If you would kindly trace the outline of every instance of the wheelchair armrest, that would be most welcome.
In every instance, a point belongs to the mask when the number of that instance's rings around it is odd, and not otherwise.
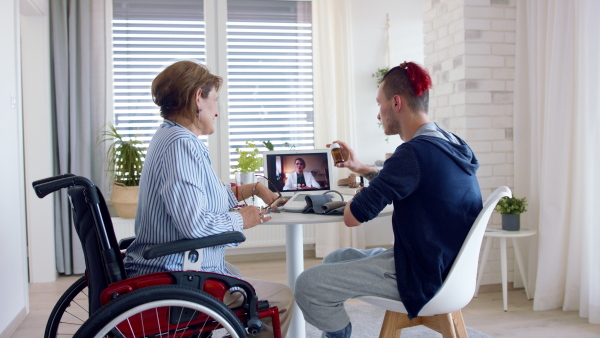
[[[143,255],[144,259],[151,259],[171,254],[184,252],[192,250],[221,245],[232,243],[237,243],[244,242],[246,239],[242,232],[234,231],[229,231],[220,234],[194,239],[187,239],[169,242],[150,246],[145,249]]]
[[[124,238],[119,241],[119,248],[120,250],[124,250],[128,248],[135,239],[136,238],[135,236],[131,236],[131,237]]]

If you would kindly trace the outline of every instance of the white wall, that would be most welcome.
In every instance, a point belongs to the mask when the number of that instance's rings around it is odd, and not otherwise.
[[[362,0],[352,0],[351,4],[353,57],[355,70],[354,77],[355,88],[354,99],[355,108],[358,119],[356,124],[359,128],[355,148],[363,163],[373,164],[376,160],[385,160],[385,153],[393,152],[401,142],[398,136],[391,137],[388,141],[377,121],[378,107],[375,100],[377,89],[376,79],[371,76],[378,68],[397,66],[404,61],[413,61],[423,64],[424,58],[423,23],[423,0],[401,0],[397,1],[383,0],[366,1]],[[386,15],[389,15],[390,32],[389,65],[387,56],[386,37]]]
[[[34,283],[55,281],[57,275],[55,253],[53,195],[40,199],[36,196],[31,184],[33,181],[51,176],[53,172],[53,156],[51,138],[52,134],[51,129],[52,124],[51,111],[50,86],[49,31],[48,5],[47,0],[37,0],[35,6],[25,1],[30,6],[26,7],[21,5],[20,27],[21,31],[21,56],[22,68],[24,143],[27,213],[29,256],[30,282]]]
[[[3,1],[0,13],[0,45],[2,49],[0,56],[0,111],[2,115],[2,122],[0,126],[0,157],[4,163],[0,167],[0,232],[0,252],[1,262],[0,269],[3,277],[0,281],[0,297],[2,304],[0,311],[0,336],[7,336],[16,329],[28,311],[28,301],[25,226],[26,227],[24,193],[22,123],[20,81],[19,42],[19,9],[18,0]]]
[[[355,87],[354,102],[357,119],[357,143],[354,148],[362,162],[366,164],[374,164],[376,160],[385,160],[385,153],[392,153],[401,142],[398,136],[390,137],[387,141],[384,133],[377,120],[378,108],[375,99],[377,92],[377,86],[376,79],[371,76],[378,68],[393,67],[405,61],[414,61],[423,65],[424,59],[423,13],[423,0],[372,0],[368,1],[360,0],[351,0],[352,38],[352,55],[354,62],[354,81]],[[367,247],[393,244],[393,234],[391,226],[391,218],[375,219],[363,225],[367,228],[365,242]],[[389,61],[388,65],[388,50],[386,42],[386,15],[389,15]]]

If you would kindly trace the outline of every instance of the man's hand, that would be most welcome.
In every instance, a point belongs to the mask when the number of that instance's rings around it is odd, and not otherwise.
[[[341,168],[347,168],[356,173],[363,175],[373,171],[375,171],[375,169],[367,166],[360,162],[357,157],[353,149],[348,146],[345,142],[337,140],[331,143],[338,143],[342,152],[343,157],[345,161],[340,163],[336,164],[336,167]],[[330,144],[325,145],[329,148],[332,145]]]

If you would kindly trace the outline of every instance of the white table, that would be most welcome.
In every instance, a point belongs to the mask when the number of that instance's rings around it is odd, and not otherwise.
[[[343,222],[343,216],[338,216],[296,213],[288,212],[283,212],[279,213],[271,213],[271,220],[261,226],[269,225],[286,225],[286,262],[288,286],[295,292],[295,283],[298,276],[304,269],[303,229],[302,224],[317,224],[339,222]],[[296,304],[293,316],[288,333],[288,338],[305,338],[305,321],[301,311]],[[389,204],[377,217],[390,216],[393,211],[393,207]]]
[[[477,297],[482,277],[484,271],[490,248],[491,248],[493,239],[498,238],[500,239],[500,245],[502,284],[503,299],[504,311],[507,312],[507,262],[506,239],[510,238],[512,242],[515,253],[516,262],[525,288],[527,299],[531,299],[529,292],[527,278],[524,269],[521,253],[516,239],[535,235],[538,231],[527,229],[522,229],[518,231],[507,231],[499,229],[495,229],[491,228],[486,230],[484,236],[486,240],[480,268],[477,279],[475,294],[474,296]]]

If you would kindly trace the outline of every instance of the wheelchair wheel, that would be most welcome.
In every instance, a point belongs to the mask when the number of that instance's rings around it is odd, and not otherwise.
[[[124,295],[108,303],[93,314],[89,319],[76,333],[74,337],[86,338],[91,337],[166,337],[170,336],[185,337],[202,337],[211,332],[210,337],[247,337],[247,333],[239,319],[225,304],[205,292],[192,288],[176,285],[160,285],[140,289]]]
[[[45,338],[66,337],[71,337],[89,317],[89,301],[87,289],[87,283],[85,275],[73,283],[63,294],[54,307],[51,313],[47,323],[44,336]]]

